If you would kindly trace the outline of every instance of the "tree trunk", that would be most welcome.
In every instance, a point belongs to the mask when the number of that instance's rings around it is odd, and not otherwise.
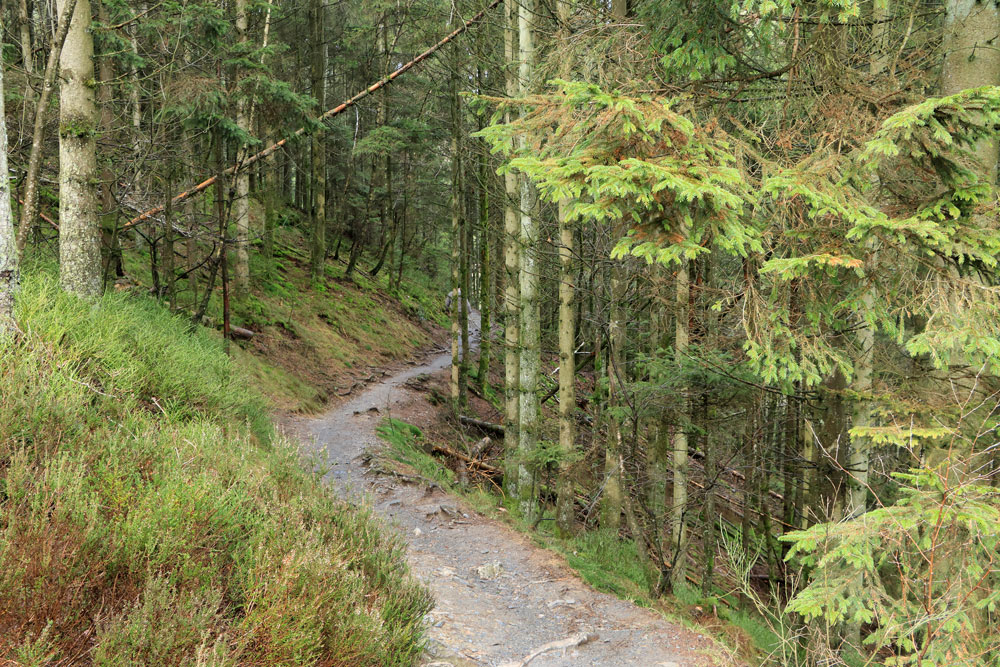
[[[96,158],[96,134],[99,118],[95,101],[93,37],[89,29],[92,20],[89,0],[77,0],[60,59],[62,79],[60,99],[60,236],[60,282],[64,290],[85,298],[97,298],[101,290],[101,261],[98,218],[98,170]],[[57,0],[61,18],[73,0]]]
[[[460,142],[460,104],[458,96],[459,61],[456,50],[452,63],[452,72],[450,80],[450,108],[452,128],[451,145],[451,196],[450,200],[451,220],[450,294],[451,298],[450,307],[452,355],[450,382],[450,396],[454,413],[459,414],[461,407],[462,362],[460,346],[462,302],[466,300],[468,295],[460,292],[460,264],[462,224],[461,219],[461,188],[460,177],[461,169]]]
[[[558,328],[559,350],[559,441],[561,458],[557,486],[556,529],[563,538],[572,535],[574,527],[574,497],[571,473],[571,463],[576,444],[576,437],[574,415],[576,407],[575,374],[575,343],[576,337],[575,300],[574,231],[567,220],[569,201],[564,199],[558,204],[559,248],[559,311]],[[560,38],[565,43],[570,43],[569,22],[573,5],[568,0],[559,0],[557,4]],[[566,80],[570,78],[573,64],[571,56],[565,56],[561,65],[561,77]]]
[[[527,464],[537,447],[539,423],[537,385],[540,372],[540,323],[539,280],[537,261],[539,234],[537,223],[533,216],[535,204],[535,192],[530,180],[522,173],[520,185],[520,340],[518,458],[518,503],[521,514],[532,521],[537,510],[536,489],[536,472]],[[522,96],[529,94],[534,63],[534,46],[531,22],[535,7],[534,0],[521,0],[519,7],[519,74],[520,92]],[[522,151],[527,149],[526,137],[520,137],[520,147]]]
[[[10,183],[7,159],[8,144],[4,104],[3,65],[0,61],[0,347],[15,327],[13,316],[14,300],[19,283],[18,258],[10,204]]]
[[[164,214],[164,245],[163,268],[165,280],[165,295],[171,312],[176,308],[176,298],[175,283],[176,277],[174,256],[175,252],[174,241],[173,210],[173,205],[171,198],[173,180],[168,169],[168,176],[165,183],[166,203]]]
[[[703,463],[705,496],[703,507],[704,527],[702,538],[704,554],[704,570],[702,580],[702,596],[707,597],[713,595],[713,582],[717,544],[717,530],[716,526],[718,519],[715,506],[718,469],[716,447],[709,424],[709,416],[708,397],[707,393],[702,396],[702,421],[706,426],[703,442],[705,458]]]
[[[951,95],[965,89],[986,85],[1000,85],[1000,51],[997,47],[996,41],[1000,30],[1000,9],[995,2],[972,0],[946,0],[945,8],[943,51],[945,55],[941,78],[941,94]],[[986,169],[989,184],[995,183],[1000,142],[994,140],[981,142],[976,154]]]
[[[223,331],[224,349],[226,354],[230,354],[230,304],[228,262],[228,238],[229,220],[227,214],[226,198],[228,191],[223,156],[223,141],[221,132],[216,126],[215,133],[215,147],[216,167],[218,171],[218,178],[216,186],[216,209],[218,232],[221,242],[219,260],[220,265],[223,297]]]
[[[234,272],[233,279],[234,294],[238,298],[244,297],[249,291],[250,279],[249,256],[250,228],[249,203],[249,170],[244,169],[235,173],[235,196],[232,213],[236,227]],[[235,0],[235,24],[238,42],[242,45],[248,42],[248,29],[247,0]],[[236,107],[236,125],[242,131],[250,135],[250,107],[252,103],[245,98],[239,98]],[[249,154],[246,145],[242,145],[238,153],[238,161],[244,160]],[[235,77],[237,85],[242,75],[238,68]]]
[[[686,424],[682,423],[676,428],[673,441],[673,503],[671,509],[671,543],[674,554],[674,566],[671,573],[671,586],[672,590],[685,584],[686,570],[687,527],[686,522],[688,488],[688,438],[685,430]],[[689,315],[690,283],[688,261],[682,258],[676,275],[675,329],[675,354],[677,366],[681,368],[689,340]],[[682,384],[679,391],[683,407],[682,412],[687,413],[687,398],[688,388]]]
[[[505,175],[504,231],[505,296],[504,301],[505,357],[505,444],[506,449],[504,483],[507,498],[516,497],[518,484],[517,465],[518,428],[520,423],[518,386],[520,374],[520,295],[519,274],[520,258],[519,221],[515,203],[517,199],[517,176],[508,171]],[[512,67],[515,61],[516,37],[515,28],[517,0],[505,0],[505,59],[509,66],[506,83],[507,97],[514,97],[517,93],[517,80]],[[504,121],[510,123],[511,115],[507,110]]]
[[[492,273],[492,255],[490,245],[489,202],[489,190],[487,186],[489,153],[484,147],[480,154],[478,199],[480,240],[479,248],[480,278],[479,306],[480,312],[480,345],[478,375],[480,389],[485,394],[488,385],[491,353],[491,340],[493,291],[495,283]],[[482,120],[478,129],[482,129]]]
[[[616,408],[622,405],[622,396],[621,379],[624,374],[623,354],[625,338],[623,307],[626,283],[621,262],[617,262],[611,267],[608,330],[609,340],[607,362],[605,368],[608,388],[607,403],[608,408]],[[620,530],[623,505],[622,476],[620,461],[622,454],[620,447],[622,439],[621,434],[621,419],[615,410],[606,415],[608,424],[605,453],[604,480],[605,486],[601,522],[603,528],[615,534]],[[616,229],[614,236],[620,236],[620,231]]]
[[[63,50],[70,28],[70,20],[74,13],[77,0],[64,0],[43,77],[42,89],[36,109],[32,137],[32,145],[27,172],[25,178],[24,201],[17,236],[17,246],[19,255],[23,255],[29,234],[34,228],[38,210],[38,175],[40,171],[44,138],[44,125],[46,112],[53,89]]]
[[[458,304],[462,349],[459,383],[459,405],[463,408],[468,405],[468,378],[470,363],[469,318],[469,296],[471,295],[469,262],[470,254],[470,226],[468,217],[462,209],[460,225],[460,292],[462,296]],[[460,186],[464,188],[464,178],[460,176]]]
[[[323,277],[326,252],[326,164],[325,145],[321,132],[315,131],[312,137],[312,210],[311,277],[314,282],[322,281]],[[325,108],[327,53],[325,41],[325,5],[323,0],[312,0],[314,38],[312,60],[312,93],[318,102],[320,111]]]
[[[28,85],[25,90],[31,91],[30,82],[31,76],[34,72],[34,60],[32,51],[29,13],[27,0],[19,0],[18,13],[18,18],[23,66],[27,75]]]

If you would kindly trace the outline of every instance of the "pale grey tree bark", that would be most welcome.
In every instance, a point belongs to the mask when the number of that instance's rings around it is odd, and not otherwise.
[[[941,94],[950,95],[969,88],[1000,84],[1000,36],[1000,9],[994,1],[964,0],[945,0],[944,37],[943,41],[944,61],[941,78]],[[995,181],[1000,141],[983,142],[977,151],[979,159],[990,170],[990,175]]]
[[[249,258],[250,222],[249,209],[249,184],[250,172],[246,168],[235,173],[235,195],[232,212],[236,228],[235,259],[233,281],[234,292],[238,299],[244,296],[249,292],[250,279]],[[235,0],[235,24],[238,41],[244,45],[248,40],[248,27],[247,0]],[[251,104],[246,98],[241,98],[237,101],[236,116],[236,125],[242,131],[249,134],[251,129],[249,108]],[[240,149],[239,160],[245,159],[248,153],[245,146]],[[241,73],[237,72],[237,81]]]
[[[94,50],[92,34],[88,31],[92,20],[90,0],[77,0],[60,58],[61,79],[59,144],[60,150],[60,234],[59,238],[60,260],[60,283],[64,290],[85,298],[97,298],[101,289],[101,263],[98,218],[98,170],[96,158],[96,135],[99,119],[95,98]],[[62,14],[73,0],[57,0],[57,10]]]
[[[539,233],[537,222],[534,218],[535,192],[530,180],[523,173],[520,178],[520,332],[518,476],[518,503],[520,512],[526,517],[533,518],[537,510],[537,504],[535,472],[526,463],[537,447],[539,420],[538,377],[540,373],[540,308],[538,291],[539,283],[537,260]],[[520,0],[518,16],[519,36],[519,79],[521,96],[527,95],[530,91],[535,56],[532,23],[535,7],[534,0]],[[526,138],[521,137],[521,150],[526,149]]]
[[[505,194],[504,209],[504,262],[505,280],[504,303],[505,352],[504,356],[505,374],[505,438],[506,448],[504,484],[507,497],[517,497],[517,448],[519,440],[518,431],[520,421],[518,388],[520,373],[520,294],[519,275],[520,257],[519,234],[519,220],[515,203],[518,197],[517,175],[507,172],[504,179]],[[517,0],[505,0],[505,60],[508,66],[506,81],[506,92],[508,97],[516,97],[518,88],[516,76],[513,66],[516,61],[517,38],[515,29],[517,18]],[[505,122],[511,122],[511,115],[508,110],[505,114]]]
[[[4,102],[3,67],[0,61],[0,342],[11,333],[14,328],[13,311],[14,301],[19,282],[18,265],[18,255],[12,217],[10,198],[10,183],[7,159],[8,142],[7,137]]]
[[[683,425],[677,426],[673,440],[673,503],[671,509],[671,540],[675,558],[674,566],[671,571],[671,586],[674,591],[678,585],[685,585],[686,573],[687,524],[686,518],[688,497],[688,438]],[[687,258],[681,260],[676,276],[675,327],[675,351],[677,366],[681,365],[683,357],[689,343],[689,318],[690,278]],[[688,413],[687,387],[682,385],[680,391],[682,398],[683,412]]]
[[[18,17],[23,65],[28,76],[29,81],[34,71],[34,67],[31,38],[28,4],[27,0],[19,0],[18,13]],[[25,89],[31,91],[30,84]]]

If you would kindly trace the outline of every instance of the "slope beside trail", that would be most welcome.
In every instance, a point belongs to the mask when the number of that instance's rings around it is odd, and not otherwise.
[[[587,642],[567,649],[550,649],[529,662],[532,667],[564,665],[690,667],[716,665],[707,654],[711,641],[633,604],[589,588],[555,554],[532,544],[527,538],[502,523],[479,515],[457,497],[394,477],[369,474],[365,453],[383,445],[374,432],[383,417],[432,409],[424,395],[405,386],[408,379],[447,370],[452,356],[439,350],[404,370],[391,374],[319,418],[301,419],[292,427],[309,447],[314,448],[329,464],[328,482],[340,494],[358,500],[363,497],[408,542],[408,559],[415,575],[431,589],[437,604],[428,617],[429,650],[423,666],[516,665],[548,643],[588,636]]]

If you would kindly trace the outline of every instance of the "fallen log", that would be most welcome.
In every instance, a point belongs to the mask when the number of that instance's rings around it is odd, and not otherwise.
[[[502,470],[466,455],[460,452],[451,449],[442,445],[436,445],[432,448],[432,452],[444,454],[459,460],[493,474],[502,474]]]
[[[256,333],[248,329],[236,326],[230,326],[229,332],[231,338],[245,340],[251,340]]]
[[[500,437],[504,437],[504,427],[501,425],[488,422],[463,415],[458,418],[462,424],[476,427]]]

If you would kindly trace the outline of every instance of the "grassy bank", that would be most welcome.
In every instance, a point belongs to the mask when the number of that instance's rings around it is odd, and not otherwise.
[[[22,333],[0,345],[0,630],[0,663],[127,665],[406,665],[419,651],[422,618],[431,603],[427,593],[408,576],[399,542],[381,532],[366,512],[336,501],[302,465],[296,448],[275,434],[268,417],[269,409],[211,332],[197,331],[147,298],[117,293],[91,305],[62,294],[50,274],[33,272],[19,295],[16,318]]]
[[[231,300],[231,323],[255,332],[252,341],[234,341],[231,351],[236,362],[277,411],[314,413],[370,374],[369,370],[408,358],[433,344],[448,321],[442,308],[445,279],[414,265],[408,268],[398,290],[393,289],[387,269],[372,277],[366,271],[376,260],[363,255],[351,277],[345,277],[346,262],[329,258],[321,281],[310,279],[308,241],[295,226],[278,226],[271,262],[254,252],[251,268],[253,283],[251,294]],[[128,291],[146,295],[153,283],[149,270],[148,247],[124,238]],[[195,288],[186,280],[176,282],[176,311],[189,315],[197,310],[204,296],[204,279]],[[205,323],[211,328],[222,329],[222,281],[216,280],[206,311]],[[290,211],[279,217],[287,221]],[[260,214],[255,203],[251,212]]]

